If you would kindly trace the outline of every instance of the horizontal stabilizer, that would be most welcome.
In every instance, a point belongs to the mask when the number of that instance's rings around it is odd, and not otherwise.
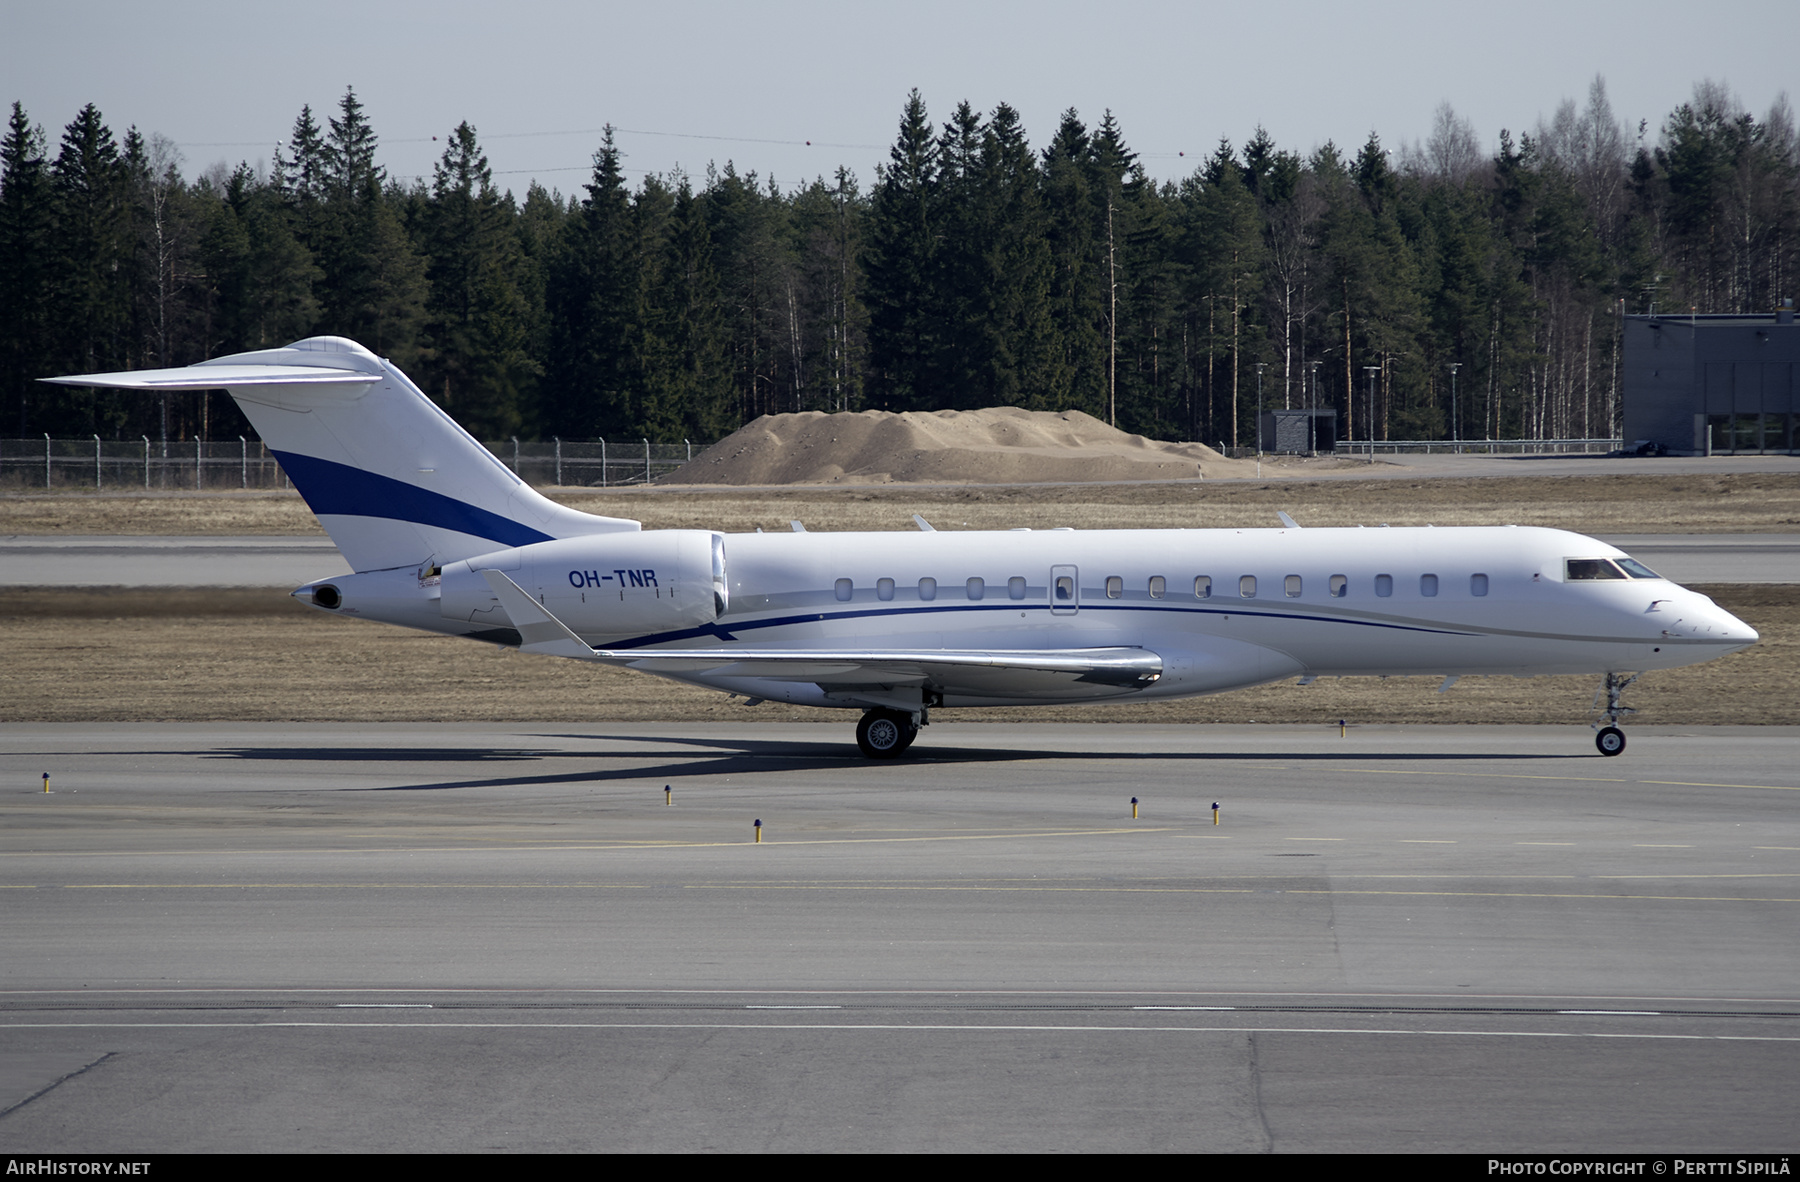
[[[171,390],[203,390],[233,387],[283,385],[334,386],[366,386],[382,380],[379,375],[332,368],[285,365],[208,365],[175,368],[91,374],[39,379],[52,384],[120,389]]]

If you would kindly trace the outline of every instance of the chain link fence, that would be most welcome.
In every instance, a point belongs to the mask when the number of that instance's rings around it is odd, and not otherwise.
[[[58,489],[189,491],[243,489],[283,489],[291,487],[275,458],[262,443],[241,438],[229,441],[179,441],[81,439],[57,439],[46,436],[35,439],[0,439],[0,488],[15,491]],[[611,487],[652,482],[675,471],[710,444],[687,441],[678,444],[585,440],[520,441],[516,438],[484,444],[498,459],[533,486]]]
[[[290,486],[277,461],[262,443],[239,438],[231,441],[178,441],[79,439],[55,439],[45,436],[38,439],[0,439],[0,488],[16,491],[35,489],[164,490],[286,489]],[[655,482],[683,466],[711,443],[589,440],[522,441],[516,438],[484,444],[498,459],[530,485],[541,487],[612,487]],[[1621,438],[1599,439],[1417,441],[1375,441],[1372,454],[1602,454],[1623,449]],[[1335,454],[1341,457],[1371,456],[1370,441],[1339,441]],[[1255,458],[1255,448],[1220,448],[1230,458]]]
[[[1340,456],[1371,455],[1397,454],[1603,454],[1623,450],[1622,438],[1595,438],[1434,441],[1338,441],[1335,454]]]
[[[1416,454],[1606,454],[1623,450],[1623,439],[1614,437],[1585,439],[1440,440],[1412,441],[1382,440],[1371,442],[1365,439],[1337,441],[1334,451],[1319,453],[1351,458],[1375,455]],[[1226,447],[1222,442],[1216,446],[1228,459],[1256,458],[1257,450],[1254,446]],[[1276,454],[1270,450],[1261,453],[1266,456]]]

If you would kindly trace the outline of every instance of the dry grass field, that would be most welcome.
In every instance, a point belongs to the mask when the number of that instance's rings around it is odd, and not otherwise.
[[[1234,528],[1275,526],[1277,511],[1286,511],[1304,526],[1538,524],[1590,533],[1748,533],[1800,531],[1800,474],[1746,473],[1723,475],[1338,479],[1112,484],[913,486],[837,489],[813,487],[739,489],[643,486],[622,490],[546,489],[547,495],[584,511],[639,519],[647,528],[784,529],[797,518],[814,531],[911,529],[910,516],[918,512],[940,528]],[[321,533],[303,501],[294,493],[0,494],[0,534],[264,535]]]
[[[0,681],[0,717],[8,721],[491,721],[575,722],[829,720],[853,716],[770,704],[749,708],[725,696],[634,673],[325,615],[297,604],[279,591],[32,590],[0,591],[0,642],[6,653],[6,677]],[[1256,722],[1578,723],[1588,720],[1598,677],[1468,678],[1438,695],[1438,678],[1331,679],[1303,687],[1289,682],[1218,696],[1158,704],[942,711],[936,717],[957,721]],[[1748,651],[1695,667],[1650,675],[1627,693],[1643,724],[1800,724],[1794,669],[1800,668],[1800,586],[1720,586],[1702,588],[1762,633],[1762,642]]]

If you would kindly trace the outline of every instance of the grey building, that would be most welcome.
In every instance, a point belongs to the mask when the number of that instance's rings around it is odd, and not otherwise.
[[[1676,454],[1800,453],[1800,327],[1795,324],[1791,299],[1781,309],[1771,314],[1625,317],[1623,347],[1623,443],[1628,450],[1649,443]]]
[[[1282,409],[1263,412],[1260,416],[1258,443],[1264,452],[1304,454],[1333,451],[1337,444],[1337,411],[1328,409]]]

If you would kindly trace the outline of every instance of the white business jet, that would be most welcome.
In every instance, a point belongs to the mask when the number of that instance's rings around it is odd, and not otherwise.
[[[701,530],[640,531],[639,522],[580,513],[540,496],[439,409],[398,369],[348,339],[319,337],[179,368],[46,379],[68,385],[151,390],[226,389],[241,407],[356,573],[303,586],[292,594],[317,609],[656,674],[750,698],[863,711],[856,741],[874,759],[904,753],[934,708],[1157,700],[1225,691],[1288,678],[1441,674],[1446,689],[1461,675],[1601,674],[1606,706],[1596,745],[1607,756],[1623,751],[1621,691],[1642,672],[1699,663],[1752,645],[1758,633],[1704,596],[1670,583],[1614,547],[1565,531],[1519,527],[1301,529],[1284,515],[1281,529],[936,532],[920,517],[917,532],[725,534]]]

